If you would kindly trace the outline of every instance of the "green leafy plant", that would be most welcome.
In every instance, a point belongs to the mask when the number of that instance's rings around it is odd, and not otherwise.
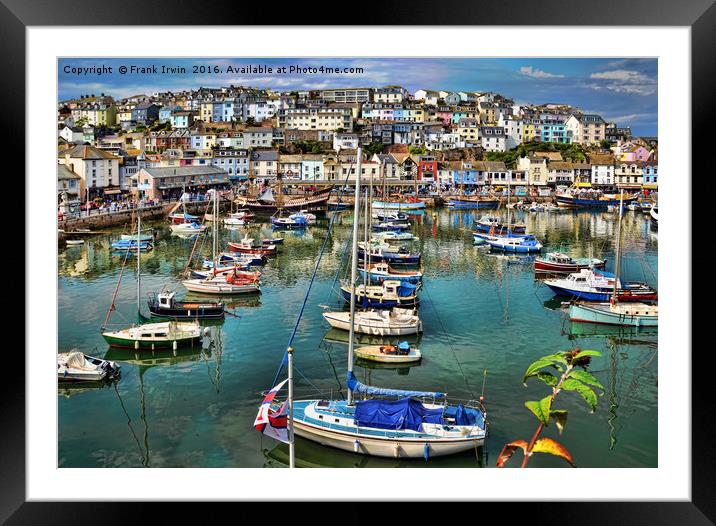
[[[529,443],[523,440],[517,440],[509,443],[504,446],[497,460],[497,467],[502,468],[518,449],[523,451],[523,459],[521,467],[525,468],[534,453],[545,453],[560,457],[576,468],[573,457],[564,446],[551,438],[540,436],[552,421],[562,435],[567,422],[567,411],[553,408],[555,397],[562,391],[571,391],[580,395],[593,413],[596,409],[598,397],[595,388],[603,393],[604,389],[600,382],[586,370],[593,356],[601,356],[598,351],[576,349],[561,352],[545,356],[532,363],[527,369],[523,377],[523,383],[526,387],[529,378],[537,378],[551,388],[551,394],[538,401],[525,401],[525,407],[535,415],[539,424]],[[558,371],[559,376],[554,375],[552,370]]]

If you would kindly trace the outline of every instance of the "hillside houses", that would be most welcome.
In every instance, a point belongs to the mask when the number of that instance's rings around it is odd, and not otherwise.
[[[248,180],[273,181],[279,176],[290,180],[335,182],[351,176],[357,148],[363,146],[365,176],[430,185],[464,185],[498,187],[508,182],[535,188],[554,188],[571,185],[614,190],[658,189],[657,139],[632,137],[631,130],[564,104],[519,104],[498,93],[421,88],[412,95],[405,87],[392,85],[283,92],[236,86],[137,95],[119,100],[104,94],[59,102],[57,107],[58,163],[68,167],[69,173],[63,172],[63,181],[78,181],[78,190],[111,199],[129,191],[141,169],[188,167],[216,170],[230,184]],[[523,145],[543,143],[561,145],[578,144],[589,154],[584,162],[574,163],[553,152],[534,151],[505,165],[500,155]]]

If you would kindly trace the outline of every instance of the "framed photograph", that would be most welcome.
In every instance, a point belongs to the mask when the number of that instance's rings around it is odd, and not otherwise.
[[[4,379],[0,518],[11,524],[91,521],[101,509],[111,522],[142,501],[523,501],[562,506],[572,523],[712,523],[715,517],[707,365],[692,367],[692,158],[704,158],[713,87],[716,10],[710,1],[588,4],[583,2],[477,8],[456,3],[381,9],[393,25],[333,25],[327,20],[263,10],[219,2],[209,8],[160,2],[99,6],[83,0],[60,5],[3,0],[0,19],[6,43],[2,58],[10,151],[25,151],[26,340],[24,373],[15,371]],[[524,520],[534,520],[535,509],[514,508]]]

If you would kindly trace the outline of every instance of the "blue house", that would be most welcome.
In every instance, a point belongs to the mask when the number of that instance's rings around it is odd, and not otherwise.
[[[658,163],[655,161],[645,161],[643,167],[643,187],[646,189],[658,189]]]
[[[181,111],[182,108],[175,106],[165,106],[160,108],[158,114],[159,121],[162,123],[171,121],[171,116],[173,111]]]
[[[541,123],[540,130],[541,134],[540,138],[542,142],[547,142],[568,143],[571,141],[568,137],[565,123],[560,121],[553,121],[544,121]]]
[[[160,107],[153,103],[144,102],[136,105],[132,110],[132,120],[138,123],[147,124],[155,122],[159,117],[159,113]]]

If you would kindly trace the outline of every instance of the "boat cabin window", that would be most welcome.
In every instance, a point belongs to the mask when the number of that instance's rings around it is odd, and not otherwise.
[[[166,337],[167,335],[167,333],[163,332],[159,333],[155,333],[154,336],[157,337]]]
[[[329,401],[327,400],[321,400],[315,405],[318,407],[324,408],[328,408],[329,406]]]
[[[143,338],[147,338],[151,337],[151,333],[142,333],[141,336]]]

